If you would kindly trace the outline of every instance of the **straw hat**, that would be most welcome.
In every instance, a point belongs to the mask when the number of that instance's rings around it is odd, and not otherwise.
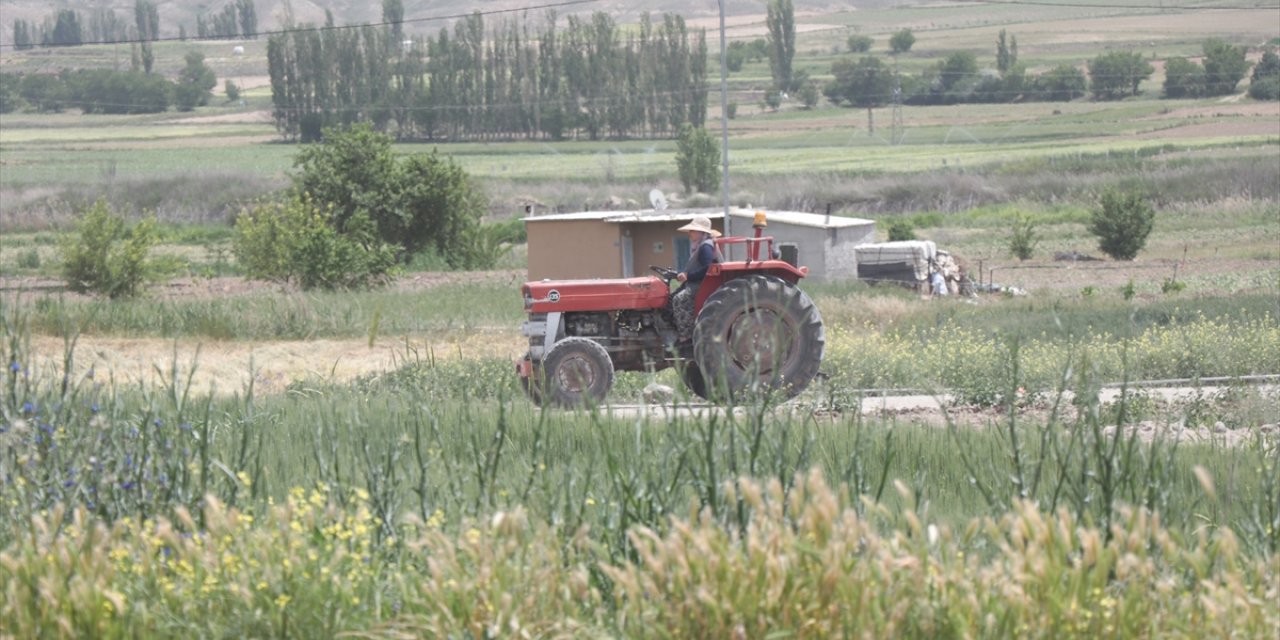
[[[712,228],[710,220],[707,216],[696,216],[687,224],[677,229],[679,231],[698,231],[710,234],[713,238],[721,236],[720,232]]]

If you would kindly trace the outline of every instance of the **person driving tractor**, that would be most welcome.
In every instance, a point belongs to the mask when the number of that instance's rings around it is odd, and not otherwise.
[[[694,310],[697,293],[709,266],[714,263],[722,262],[723,258],[715,244],[714,239],[722,234],[713,228],[708,216],[695,216],[689,223],[676,229],[688,232],[691,250],[690,258],[685,266],[685,270],[677,274],[676,280],[682,283],[672,298],[672,310],[679,336],[679,341],[683,342],[692,339],[695,316]]]

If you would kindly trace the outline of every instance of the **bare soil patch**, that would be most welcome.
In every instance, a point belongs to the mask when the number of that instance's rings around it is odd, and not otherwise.
[[[193,392],[221,394],[244,393],[252,382],[255,393],[278,393],[299,382],[347,382],[362,376],[394,370],[418,357],[439,361],[457,358],[510,357],[513,362],[525,343],[516,332],[478,332],[414,338],[382,338],[370,344],[367,339],[323,339],[300,341],[227,342],[219,341],[116,338],[82,335],[75,346],[75,375],[83,375],[92,370],[96,379],[122,383],[171,384],[175,367],[183,384],[190,375]],[[66,346],[61,337],[34,336],[31,347],[46,367],[60,363]]]
[[[251,381],[257,393],[278,393],[292,384],[313,381],[346,382],[362,376],[393,370],[416,357],[440,360],[500,357],[515,360],[527,347],[526,339],[519,335],[519,327],[502,327],[434,335],[385,337],[371,343],[365,338],[265,341],[220,341],[205,339],[126,338],[80,335],[75,348],[75,375],[83,375],[92,369],[98,379],[114,378],[118,382],[169,383],[175,363],[184,381],[190,373],[193,390],[227,394],[244,392]],[[285,285],[252,281],[237,277],[214,278],[178,278],[151,290],[148,294],[163,299],[187,299],[288,293],[294,290]],[[426,272],[401,278],[390,285],[394,290],[411,293],[463,282],[488,282],[515,283],[525,278],[522,269],[476,273]],[[57,292],[71,301],[87,297],[64,291],[61,281],[26,277],[0,277],[0,301],[10,304],[20,295]],[[31,346],[41,367],[61,366],[66,349],[64,338],[56,336],[32,336]]]
[[[188,117],[172,120],[184,124],[271,124],[273,120],[271,113],[266,110],[247,111],[217,115]]]

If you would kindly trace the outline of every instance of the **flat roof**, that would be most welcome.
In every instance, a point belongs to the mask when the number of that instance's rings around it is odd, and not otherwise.
[[[691,220],[694,216],[705,216],[711,219],[723,219],[724,213],[722,209],[687,209],[612,211],[594,211],[528,216],[521,219],[525,222],[537,222],[591,220],[598,220],[611,223],[675,222]],[[821,228],[841,228],[875,224],[872,220],[834,215],[830,216],[803,212],[765,210],[769,221],[783,223],[796,226],[805,226]],[[736,208],[730,210],[730,215],[736,218],[753,219],[757,209]]]

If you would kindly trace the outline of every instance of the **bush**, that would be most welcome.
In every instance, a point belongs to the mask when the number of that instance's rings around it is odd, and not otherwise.
[[[1123,193],[1109,191],[1103,194],[1100,208],[1093,211],[1088,231],[1099,238],[1099,249],[1111,257],[1118,260],[1132,260],[1145,245],[1146,240],[1153,228],[1155,213],[1149,203],[1140,195],[1133,192]]]
[[[910,28],[904,28],[891,36],[889,42],[891,52],[895,54],[908,52],[917,40]]]
[[[695,127],[687,123],[681,126],[677,143],[677,155],[676,159],[679,176],[686,192],[696,191],[703,193],[712,193],[719,190],[721,176],[719,168],[720,160],[720,149],[713,137],[703,127]]]
[[[307,195],[331,216],[329,224],[340,233],[351,234],[352,219],[362,216],[373,223],[376,236],[381,242],[401,247],[405,259],[429,247],[436,249],[453,268],[471,268],[467,256],[473,253],[467,243],[476,236],[473,231],[486,207],[485,198],[462,168],[450,159],[435,152],[399,158],[392,149],[390,137],[374,131],[367,125],[357,125],[348,130],[326,129],[324,143],[302,149],[294,163],[301,171],[294,179],[296,192]]]
[[[1035,229],[1036,223],[1027,215],[1019,212],[1013,221],[1012,232],[1010,239],[1010,252],[1020,260],[1026,260],[1031,258],[1040,239]]]
[[[387,276],[395,265],[395,248],[378,241],[371,221],[362,213],[348,219],[345,232],[341,233],[330,224],[332,208],[324,208],[304,197],[295,197],[285,201],[259,206],[240,215],[236,222],[233,244],[235,254],[249,278],[295,283],[303,288],[342,289],[369,285]]]
[[[888,229],[888,237],[889,241],[908,241],[916,239],[914,224],[910,220],[902,219],[889,222]]]
[[[125,221],[114,214],[106,203],[100,200],[84,212],[77,224],[77,232],[65,238],[60,248],[63,276],[71,290],[82,293],[97,293],[113,298],[132,297],[139,293],[148,277],[154,272],[155,264],[147,257],[156,240],[156,229],[153,221],[145,220],[130,228],[126,227]]]
[[[1280,100],[1280,58],[1275,51],[1266,51],[1258,64],[1254,67],[1248,92],[1249,96],[1258,100]]]
[[[873,45],[874,41],[872,37],[864,35],[853,35],[848,38],[847,43],[848,48],[851,53],[864,53],[869,52]]]

